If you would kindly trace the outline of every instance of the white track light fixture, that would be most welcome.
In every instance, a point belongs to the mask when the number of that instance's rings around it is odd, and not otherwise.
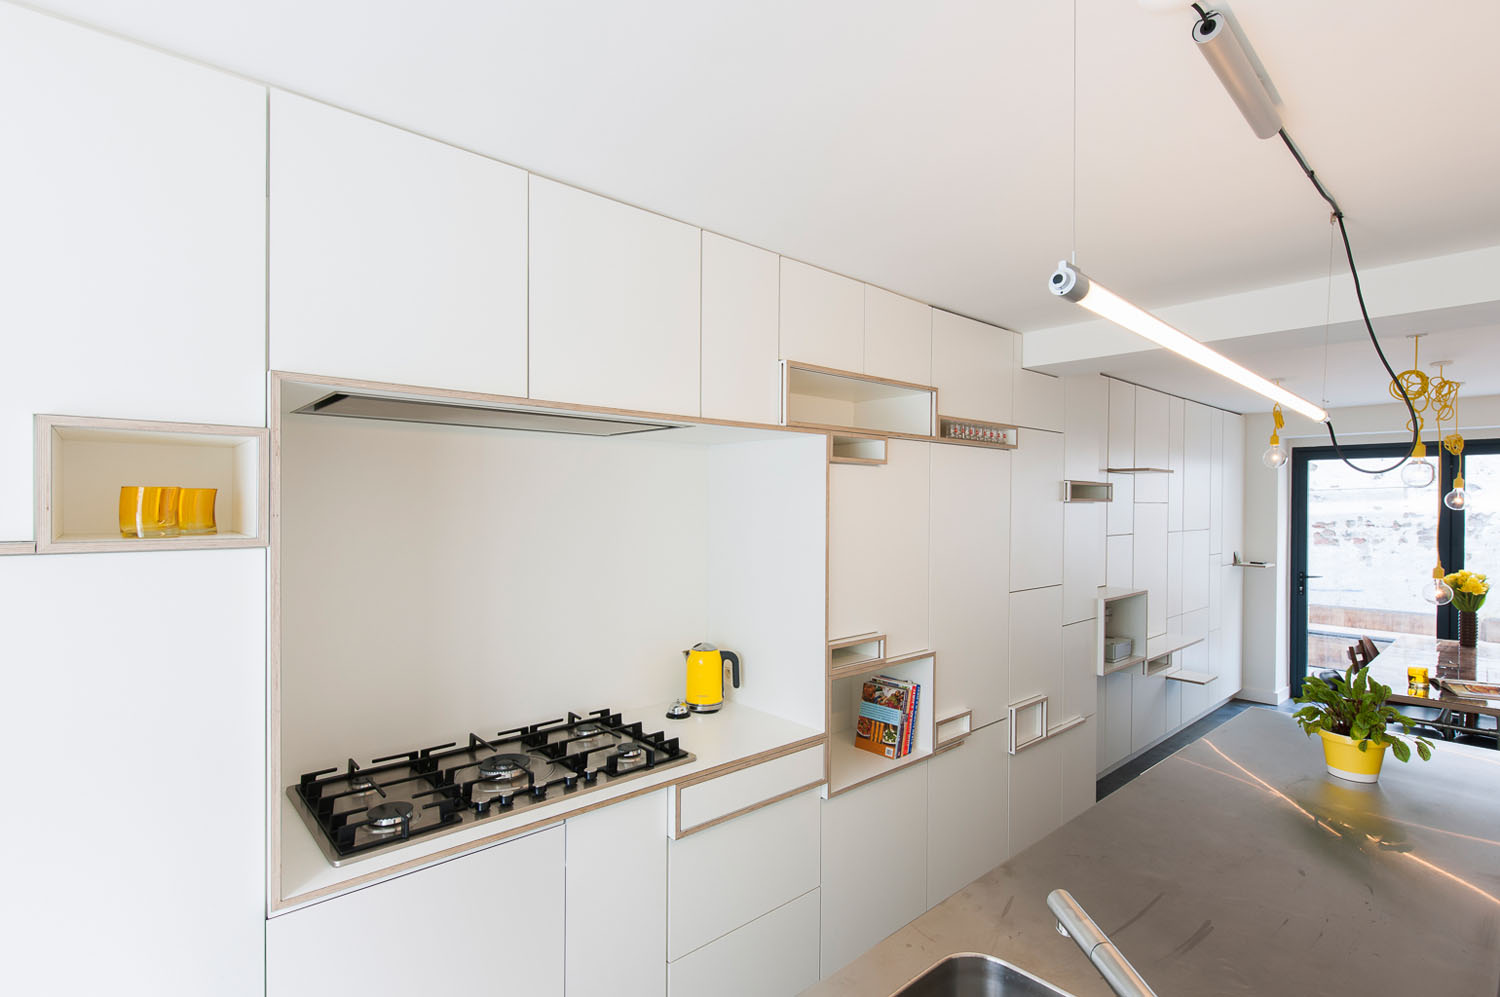
[[[1282,128],[1281,116],[1270,94],[1266,80],[1257,70],[1235,26],[1226,15],[1218,11],[1207,11],[1193,27],[1192,36],[1202,54],[1258,138],[1265,139],[1276,135]]]
[[[1288,391],[1233,361],[1092,281],[1068,262],[1062,260],[1048,283],[1051,291],[1150,341],[1239,384],[1316,422],[1325,422],[1329,416],[1322,408]]]

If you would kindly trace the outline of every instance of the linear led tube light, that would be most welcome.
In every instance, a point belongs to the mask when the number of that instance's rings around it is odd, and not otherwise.
[[[1218,11],[1209,10],[1194,26],[1191,37],[1258,138],[1265,139],[1277,134],[1282,126],[1281,118],[1264,81],[1253,64],[1242,39],[1227,16]]]
[[[1062,261],[1048,283],[1052,293],[1076,303],[1100,316],[1177,354],[1317,422],[1325,422],[1329,419],[1325,410],[1256,374],[1092,281],[1066,261]]]

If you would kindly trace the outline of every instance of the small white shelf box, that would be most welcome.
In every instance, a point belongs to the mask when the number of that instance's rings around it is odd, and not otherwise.
[[[929,386],[872,377],[854,373],[783,360],[783,421],[786,425],[849,430],[910,436],[931,437],[934,433],[936,413],[936,389]]]
[[[861,670],[846,670],[837,676],[830,675],[829,705],[830,709],[829,764],[827,794],[833,796],[932,756],[935,746],[935,727],[933,710],[936,657],[931,650],[894,658],[877,660]],[[864,680],[875,675],[888,675],[917,682],[920,686],[916,715],[913,747],[909,754],[899,759],[888,759],[855,746],[853,724],[857,715]]]
[[[204,549],[265,546],[267,542],[268,432],[265,428],[39,415],[35,416],[37,553]],[[216,488],[216,534],[151,538],[122,538],[118,528],[119,489],[128,485],[172,485]]]
[[[1147,591],[1115,587],[1100,587],[1097,598],[1098,633],[1096,657],[1098,675],[1103,676],[1143,664],[1147,659]],[[1106,638],[1130,639],[1135,653],[1119,661],[1109,662],[1105,660],[1104,650]]]

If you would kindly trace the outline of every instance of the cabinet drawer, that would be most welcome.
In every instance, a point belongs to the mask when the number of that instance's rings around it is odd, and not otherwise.
[[[822,784],[824,780],[824,746],[820,743],[728,774],[679,788],[677,799],[677,837],[732,815],[799,790]]]
[[[668,997],[696,997],[709,993],[721,997],[779,997],[800,992],[818,982],[819,891],[815,889],[807,893],[681,959],[668,964]]]
[[[668,841],[668,960],[676,960],[819,886],[820,874],[820,797],[814,789],[773,805],[761,808],[689,837]]]

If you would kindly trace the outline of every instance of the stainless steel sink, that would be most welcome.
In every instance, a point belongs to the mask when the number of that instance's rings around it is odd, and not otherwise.
[[[892,997],[1073,997],[1067,992],[1057,988],[1004,961],[989,955],[973,953],[955,953],[941,960],[896,992]]]

